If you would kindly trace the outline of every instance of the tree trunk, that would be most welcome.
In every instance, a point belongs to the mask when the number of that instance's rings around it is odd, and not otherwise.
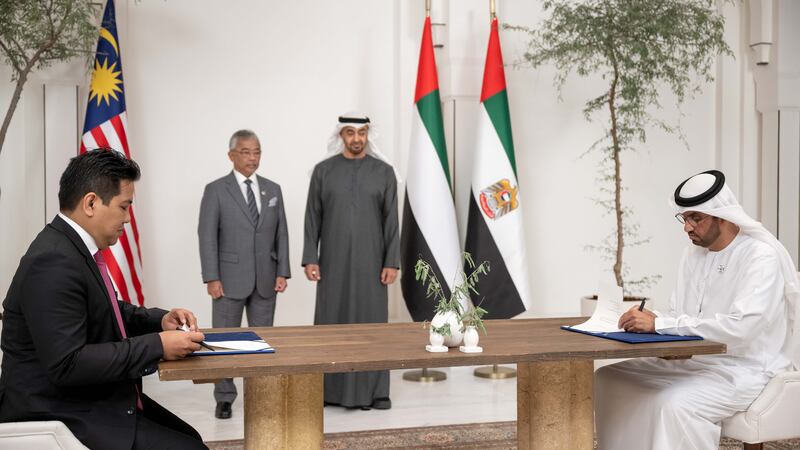
[[[13,116],[21,96],[24,85],[33,66],[29,64],[20,74],[15,87],[10,104],[5,116],[1,127],[0,128],[0,153],[2,153],[5,139]],[[2,190],[0,187],[0,199],[2,196]]]
[[[10,104],[3,121],[2,126],[0,129],[0,154],[2,151],[5,139],[13,116],[21,96],[24,85],[26,82],[32,66],[28,66],[19,74],[13,95],[12,96]]]
[[[612,139],[612,146],[614,165],[614,202],[616,225],[616,247],[615,262],[613,268],[616,281],[618,286],[624,288],[624,281],[622,277],[622,266],[624,242],[623,214],[621,203],[621,178],[620,147],[618,135],[617,113],[615,105],[617,85],[619,80],[619,76],[616,61],[613,65],[614,71],[614,77],[611,84],[608,103],[611,120],[611,128],[610,132]]]

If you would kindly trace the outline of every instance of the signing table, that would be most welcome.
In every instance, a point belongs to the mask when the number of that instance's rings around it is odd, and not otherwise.
[[[290,327],[251,328],[277,350],[272,354],[192,357],[181,361],[160,362],[159,375],[161,380],[187,380],[202,381],[233,377],[244,377],[244,433],[246,449],[306,449],[323,448],[323,373],[517,363],[517,429],[518,449],[593,449],[593,408],[592,397],[593,359],[649,357],[685,358],[694,355],[725,353],[725,345],[707,341],[691,341],[636,344],[628,344],[562,330],[558,326],[581,323],[584,318],[485,320],[488,336],[481,336],[482,353],[463,353],[454,348],[446,353],[426,353],[427,333],[419,323],[334,325]]]

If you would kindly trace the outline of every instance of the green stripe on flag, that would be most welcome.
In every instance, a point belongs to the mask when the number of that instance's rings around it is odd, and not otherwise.
[[[435,148],[449,186],[451,184],[444,132],[440,97],[438,88],[419,99],[416,104],[422,121]]]
[[[508,105],[507,91],[503,90],[482,102],[504,148],[516,177],[517,173],[510,121],[510,115]]]

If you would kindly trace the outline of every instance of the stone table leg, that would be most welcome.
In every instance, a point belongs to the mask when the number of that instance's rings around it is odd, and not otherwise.
[[[593,450],[593,404],[592,395],[593,373],[593,360],[581,361],[521,363],[517,365],[518,374],[517,385],[517,437],[519,450]]]
[[[244,383],[245,396],[244,403],[244,438],[246,450],[265,449],[321,449],[323,445],[323,374],[280,375],[245,378]]]

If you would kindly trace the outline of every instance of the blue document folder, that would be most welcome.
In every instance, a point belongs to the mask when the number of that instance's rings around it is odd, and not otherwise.
[[[618,332],[593,332],[575,329],[569,326],[561,326],[562,329],[575,332],[599,337],[633,344],[642,343],[658,342],[679,341],[702,340],[702,337],[696,336],[665,335],[654,333],[640,333]]]
[[[205,333],[205,337],[204,344],[214,347],[214,342],[233,341],[246,341],[265,342],[262,338],[255,333],[250,331],[244,332],[225,332]],[[224,355],[247,354],[261,354],[274,353],[275,349],[271,347],[261,350],[235,350],[216,347],[213,351],[204,347],[200,350],[193,353],[190,356]]]

